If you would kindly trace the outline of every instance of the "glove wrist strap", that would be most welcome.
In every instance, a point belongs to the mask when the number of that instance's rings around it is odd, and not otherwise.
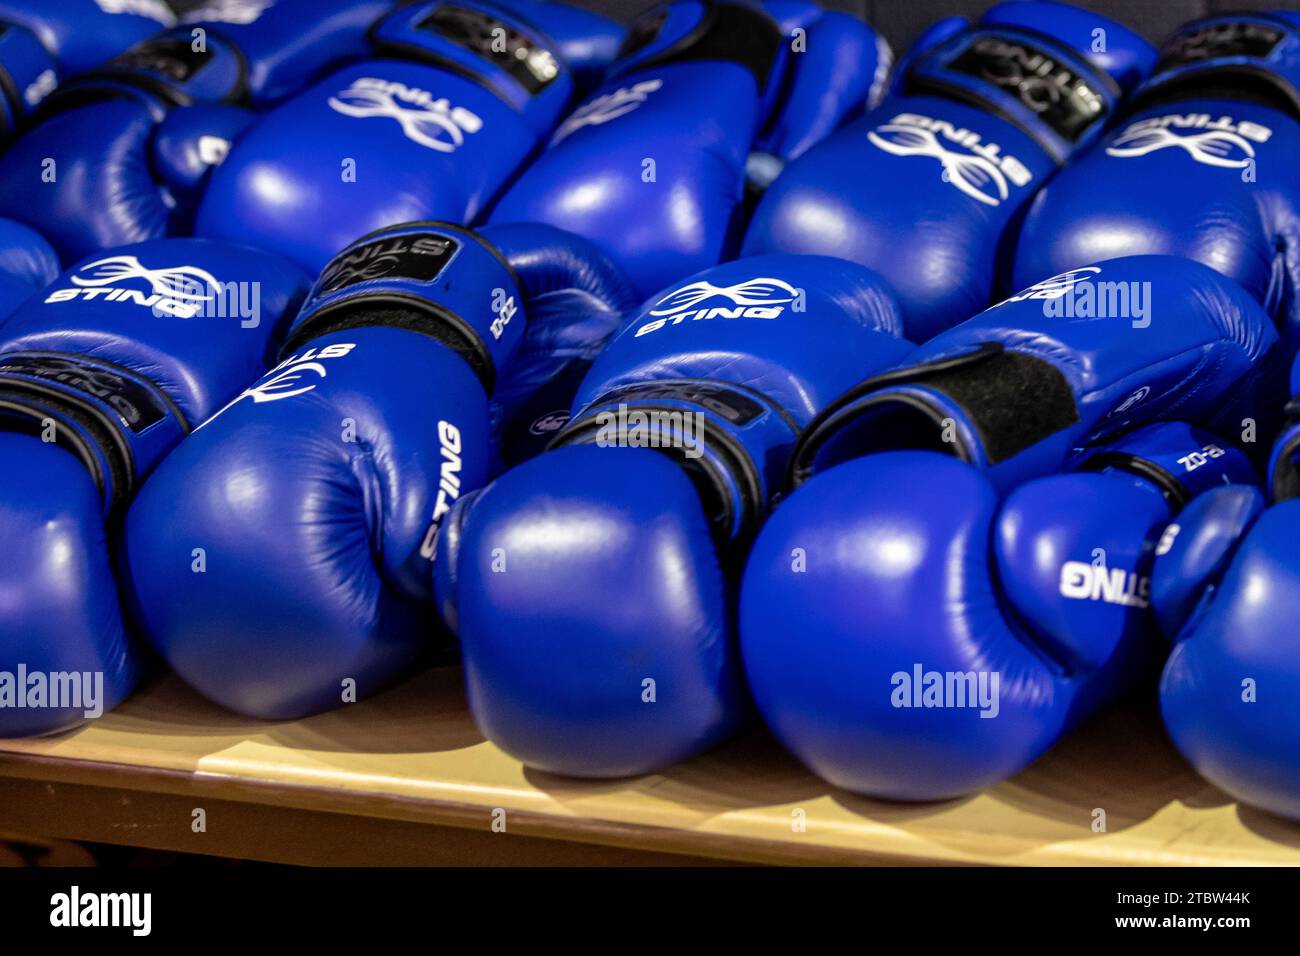
[[[927,51],[911,67],[906,79],[907,92],[934,91],[1004,117],[1033,138],[1059,164],[1100,135],[1123,95],[1114,79],[1053,39],[1024,28],[992,27],[967,30]]]
[[[806,428],[791,459],[788,485],[795,488],[816,472],[853,457],[885,450],[922,449],[944,452],[983,467],[993,466],[1078,423],[1081,418],[1067,379],[1054,365],[1036,356],[1004,350],[998,343],[986,343],[973,351],[884,374],[864,381],[828,406]]]
[[[779,476],[764,473],[764,465],[773,458],[785,459],[771,451],[792,446],[798,428],[790,418],[758,393],[711,381],[669,380],[630,385],[607,393],[579,413],[551,442],[550,448],[579,444],[649,448],[669,455],[681,464],[695,485],[720,546],[743,548],[762,523]]]
[[[312,340],[336,331],[374,326],[392,326],[429,336],[453,349],[468,363],[489,395],[494,388],[498,369],[517,349],[525,322],[518,279],[497,250],[472,231],[444,222],[413,222],[376,230],[353,243],[332,259],[315,283],[281,350],[281,358],[288,357]]]
[[[640,73],[663,65],[707,61],[735,63],[752,73],[760,93],[770,91],[772,77],[779,69],[783,48],[783,37],[775,22],[760,10],[734,3],[679,3],[654,7],[634,23],[610,73],[611,77],[625,75],[633,71]]]
[[[1164,45],[1152,76],[1138,91],[1135,108],[1195,96],[1250,100],[1300,116],[1300,27],[1281,17],[1260,13],[1218,16],[1189,23]]]
[[[122,366],[87,356],[45,352],[16,352],[0,356],[0,413],[10,424],[45,437],[47,428],[54,427],[49,437],[81,458],[97,483],[107,514],[117,513],[129,502],[138,483],[191,429],[182,412],[155,383]]]
[[[235,46],[212,32],[178,28],[135,45],[101,68],[76,79],[60,88],[48,101],[51,108],[67,108],[93,98],[116,95],[142,98],[149,104],[163,109],[200,103],[242,103],[249,97],[249,70],[242,52]]]
[[[455,3],[417,4],[402,7],[377,22],[370,31],[371,42],[380,53],[427,62],[483,85],[534,123],[540,132],[549,129],[558,119],[572,92],[572,80],[556,48],[546,36],[497,8],[477,5],[474,0],[461,0]]]

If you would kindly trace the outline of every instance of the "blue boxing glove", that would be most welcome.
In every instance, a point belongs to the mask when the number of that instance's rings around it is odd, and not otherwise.
[[[410,667],[436,634],[431,565],[444,516],[459,497],[488,480],[491,455],[488,397],[523,340],[532,303],[567,287],[590,293],[589,309],[609,310],[604,294],[623,295],[624,286],[582,239],[540,226],[471,232],[442,223],[415,223],[387,228],[358,240],[339,254],[320,276],[291,332],[278,365],[207,422],[156,471],[137,498],[126,521],[125,562],[142,631],[176,672],[205,696],[242,714],[275,719],[295,718],[370,695]],[[571,321],[583,322],[581,297],[573,295]],[[203,549],[204,572],[194,574],[195,549]]]
[[[881,50],[871,29],[846,14],[821,14],[811,3],[782,11],[786,28],[802,32],[793,40],[757,3],[684,1],[654,7],[638,20],[605,83],[560,124],[546,150],[517,179],[490,214],[491,222],[542,221],[594,239],[624,270],[643,297],[681,277],[733,256],[743,224],[746,169],[752,149],[768,155],[767,167],[797,153],[835,128],[882,77]],[[756,182],[771,177],[760,158],[754,167]],[[772,2],[772,8],[797,6]]]
[[[33,33],[21,26],[0,19],[0,147],[4,146],[23,128],[40,105],[58,84],[59,76],[55,62]]]
[[[1275,400],[1277,333],[1259,305],[1239,286],[1198,262],[1161,257],[1129,257],[1042,282],[926,343],[897,368],[864,383],[827,408],[802,436],[791,471],[795,489],[760,535],[747,566],[741,598],[741,640],[746,669],[760,710],[785,745],[826,779],[854,791],[901,799],[931,799],[963,793],[1015,772],[1104,697],[1115,675],[1131,672],[1129,620],[1122,611],[1069,600],[1145,601],[1142,554],[1168,517],[1171,483],[1189,494],[1219,479],[1250,480],[1238,453],[1182,431],[1131,436],[1116,448],[1140,456],[1127,462],[1113,453],[1100,461],[1110,473],[1023,483],[1068,468],[1083,450],[1164,418],[1235,429],[1243,410]],[[1085,308],[1092,282],[1114,294],[1146,284],[1146,319]]]
[[[1153,573],[1153,596],[1166,636],[1174,642],[1160,684],[1161,710],[1170,738],[1199,773],[1237,799],[1300,821],[1300,737],[1293,718],[1300,701],[1300,669],[1295,651],[1294,614],[1300,589],[1300,502],[1290,497],[1266,509],[1263,497],[1254,488],[1236,486],[1209,492],[1192,503],[1173,528]]]
[[[1300,672],[1295,651],[1294,615],[1300,580],[1300,426],[1292,425],[1275,444],[1269,469],[1272,508],[1256,489],[1244,485],[1210,491],[1194,501],[1166,533],[1152,574],[1153,603],[1165,634],[1174,644],[1161,681],[1161,707],[1168,732],[1180,751],[1204,777],[1240,800],[1300,821],[1300,736],[1293,717],[1300,702]],[[1300,359],[1292,373],[1292,392],[1300,394]]]
[[[1228,13],[1187,24],[1166,44],[1153,77],[1139,91],[1132,108],[1103,143],[1066,169],[1036,197],[1026,218],[1016,252],[1015,275],[1021,283],[1089,261],[1136,254],[1166,254],[1198,259],[1243,284],[1278,321],[1291,353],[1300,347],[1300,185],[1293,159],[1300,151],[1300,13]]]
[[[42,230],[65,260],[76,259],[108,247],[187,231],[205,174],[224,157],[230,143],[254,118],[245,107],[263,105],[297,87],[335,59],[357,55],[367,25],[389,6],[386,0],[281,0],[252,19],[227,10],[232,22],[204,22],[178,27],[136,45],[95,72],[63,85],[46,102],[41,120],[0,157],[0,213]],[[235,241],[250,241],[252,235],[239,235]]]
[[[491,393],[490,408],[493,455],[491,475],[541,453],[568,420],[570,407],[590,366],[638,302],[624,274],[594,245],[572,237],[566,242],[557,241],[560,231],[547,225],[523,223],[486,227],[496,247],[508,250],[514,269],[529,278],[527,320],[521,341]]]
[[[375,25],[371,33],[375,54],[330,75],[265,116],[243,139],[213,176],[197,217],[199,235],[246,236],[317,271],[358,235],[399,222],[433,219],[465,223],[474,218],[519,168],[568,106],[574,83],[555,43],[526,19],[483,0],[438,0],[401,7]]]
[[[113,556],[122,515],[141,481],[182,438],[266,366],[274,342],[306,291],[306,278],[295,267],[249,247],[214,241],[162,240],[110,250],[67,271],[0,327],[0,513],[0,673],[0,738],[55,732],[115,706],[131,691],[142,669],[142,656],[123,617]]]
[[[781,251],[836,255],[879,271],[893,286],[903,306],[908,337],[922,342],[989,304],[998,286],[1002,263],[1020,212],[1058,166],[1099,138],[1123,98],[1149,70],[1155,53],[1145,41],[1107,18],[1059,3],[1013,2],[995,5],[971,28],[954,32],[950,22],[923,39],[924,51],[911,58],[897,90],[867,116],[845,127],[791,164],[758,205],[743,242],[745,255]]]
[[[1150,564],[1163,531],[1176,511],[1198,491],[1229,481],[1255,480],[1245,455],[1206,432],[1178,423],[1161,423],[1140,428],[1113,445],[1091,450],[1070,473],[1029,481],[1001,500],[984,474],[956,460],[925,452],[888,452],[831,470],[779,509],[756,545],[745,576],[741,623],[745,666],[758,707],[778,737],[819,776],[855,792],[904,801],[942,799],[973,792],[1017,773],[1158,661],[1162,650],[1150,609]],[[805,573],[791,574],[791,554],[806,553]]]
[[[42,237],[27,227],[10,220],[0,219],[0,335],[3,335],[3,321],[19,306],[54,279],[60,271],[59,261],[53,250]]]
[[[783,94],[746,160],[747,187],[754,198],[761,194],[789,163],[846,122],[875,107],[884,95],[893,63],[893,53],[884,37],[855,17],[839,11],[825,11],[809,0],[765,0],[762,7],[776,20],[791,50]]]
[[[1244,420],[1280,403],[1284,379],[1278,334],[1258,304],[1239,286],[1199,263],[1174,257],[1134,256],[1081,267],[1035,284],[925,343],[899,368],[863,382],[833,402],[804,433],[791,469],[794,486],[833,465],[876,451],[905,448],[942,451],[986,471],[994,485],[1005,490],[1026,479],[1060,471],[1075,451],[1107,440],[1138,424],[1175,417],[1223,434],[1237,434]]]
[[[0,0],[0,22],[12,23],[32,32],[53,59],[61,76],[70,77],[98,67],[128,48],[177,23],[177,15],[167,0]]]
[[[435,563],[439,606],[460,637],[472,711],[484,735],[533,768],[580,776],[609,777],[656,770],[705,749],[732,733],[748,714],[735,643],[733,589],[747,545],[766,513],[799,430],[832,395],[865,370],[895,364],[912,346],[901,338],[897,304],[877,276],[854,264],[823,257],[773,256],[737,261],[697,274],[658,294],[633,315],[593,364],[574,403],[575,415],[548,452],[506,473],[473,498],[461,498],[446,521]]]
[[[1236,799],[1300,821],[1300,737],[1294,717],[1300,702],[1300,662],[1295,649],[1295,614],[1300,612],[1300,501],[1291,497],[1264,510],[1262,498],[1251,489],[1236,487],[1207,494],[1193,503],[1171,548],[1156,564],[1152,585],[1191,599],[1164,605],[1166,633],[1175,643],[1165,667],[1160,686],[1161,708],[1168,734],[1185,757],[1204,776]]]

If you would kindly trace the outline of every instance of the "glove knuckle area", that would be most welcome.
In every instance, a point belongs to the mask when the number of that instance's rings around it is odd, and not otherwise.
[[[824,778],[856,792],[901,799],[937,799],[967,792],[1010,774],[1032,759],[1058,731],[1065,712],[1054,670],[1038,651],[1025,643],[1004,607],[990,558],[998,497],[981,472],[954,459],[930,453],[880,453],[831,468],[813,478],[782,504],[759,535],[746,568],[740,603],[742,652],[753,695],[764,718],[787,746]]]
[[[476,721],[493,742],[529,765],[554,772],[597,777],[647,772],[688,757],[731,730],[742,712],[738,660],[727,620],[726,586],[702,508],[687,477],[670,459],[650,450],[575,446],[551,451],[508,472],[480,494],[462,530],[458,567],[458,624]]]

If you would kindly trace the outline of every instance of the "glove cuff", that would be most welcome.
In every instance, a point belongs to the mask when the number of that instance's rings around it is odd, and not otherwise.
[[[359,239],[334,257],[316,281],[289,333],[280,358],[288,357],[312,340],[340,330],[382,325],[402,328],[434,338],[458,353],[469,365],[490,395],[499,370],[519,346],[525,321],[519,284],[510,266],[493,247],[472,232],[449,223],[414,222],[377,230]]]
[[[1293,423],[1282,434],[1273,447],[1268,468],[1270,494],[1275,502],[1300,497],[1300,423]]]
[[[1231,95],[1246,94],[1251,87],[1264,88],[1278,106],[1300,116],[1300,21],[1287,13],[1244,13],[1218,16],[1193,21],[1185,25],[1162,47],[1154,73],[1138,91],[1137,105],[1148,105],[1153,101],[1207,95],[1229,83],[1241,86],[1241,91],[1233,90]]]
[[[78,105],[88,99],[115,95],[142,98],[150,105],[163,108],[201,103],[241,103],[249,98],[248,65],[240,49],[214,32],[176,28],[137,44],[119,55],[99,69],[75,79],[61,87],[48,100],[49,108],[57,109]]]
[[[780,469],[797,435],[797,425],[791,417],[759,393],[711,381],[666,380],[632,385],[610,391],[581,411],[551,442],[550,448],[581,444],[652,449],[674,457],[689,475],[710,517],[714,536],[722,549],[742,551],[761,525],[779,485]]]
[[[87,356],[35,351],[10,353],[0,356],[0,417],[21,429],[41,436],[49,439],[75,453],[87,467],[98,486],[106,515],[119,514],[132,497],[139,482],[191,429],[182,412],[155,383],[121,366]]]
[[[1006,117],[1034,139],[1059,164],[1098,137],[1114,114],[1123,95],[1119,85],[1108,73],[1046,34],[1010,25],[979,26],[960,33],[925,52],[911,65],[904,85],[909,93],[933,91]]]
[[[573,80],[552,40],[521,19],[501,9],[472,0],[458,0],[454,2],[424,3],[401,7],[377,22],[370,30],[371,43],[381,53],[430,62],[482,84],[524,116],[541,134],[552,128],[573,95]]]
[[[1000,343],[985,343],[974,350],[876,376],[859,384],[826,407],[806,428],[791,459],[788,483],[792,489],[820,471],[852,458],[880,451],[910,449],[941,451],[985,469],[1066,431],[1081,420],[1069,382],[1057,367],[1034,355],[1005,350]]]
[[[771,93],[773,76],[780,76],[785,48],[781,31],[775,22],[761,10],[736,3],[709,3],[698,0],[661,4],[643,13],[630,29],[609,76],[615,78],[669,64],[705,61],[731,62],[750,71],[760,93]]]
[[[1085,452],[1074,470],[1085,471],[1120,470],[1139,476],[1156,488],[1176,513],[1198,495],[1226,483],[1252,485],[1258,482],[1257,473],[1241,450],[1208,431],[1185,423],[1172,421],[1143,426],[1110,445]]]

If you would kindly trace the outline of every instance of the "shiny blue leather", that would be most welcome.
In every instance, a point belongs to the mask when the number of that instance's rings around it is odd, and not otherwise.
[[[123,613],[114,558],[122,515],[140,483],[169,451],[264,367],[306,289],[307,278],[289,264],[250,247],[221,242],[172,239],[119,248],[70,268],[0,326],[0,443],[6,464],[0,479],[0,689],[0,737],[25,736],[62,730],[114,707],[130,693],[148,661]],[[97,691],[79,706],[38,693],[58,680],[76,680]]]
[[[539,225],[501,233],[501,245],[451,224],[421,222],[391,227],[363,237],[342,251],[322,273],[287,338],[278,363],[186,441],[150,478],[127,515],[124,556],[142,631],[170,666],[203,695],[239,713],[267,719],[291,719],[369,697],[410,669],[438,635],[430,567],[443,523],[453,502],[488,479],[493,455],[488,398],[523,342],[532,301],[568,288],[590,294],[589,310],[610,310],[602,296],[622,288],[619,278],[582,257],[582,241]],[[192,574],[193,548],[204,548],[206,572]],[[573,322],[584,324],[581,299],[572,295]]]
[[[1145,41],[1113,21],[1065,4],[1017,2],[993,6],[978,23],[956,31],[951,24],[922,39],[924,51],[907,58],[907,75],[876,109],[832,135],[789,166],[758,204],[743,241],[745,255],[783,251],[841,256],[879,271],[890,283],[903,304],[907,337],[922,342],[988,305],[1001,286],[1017,224],[1030,199],[1066,159],[1087,148],[1114,117],[1123,97],[1150,68],[1155,52]],[[1104,52],[1095,54],[1097,30],[1105,36]]]

